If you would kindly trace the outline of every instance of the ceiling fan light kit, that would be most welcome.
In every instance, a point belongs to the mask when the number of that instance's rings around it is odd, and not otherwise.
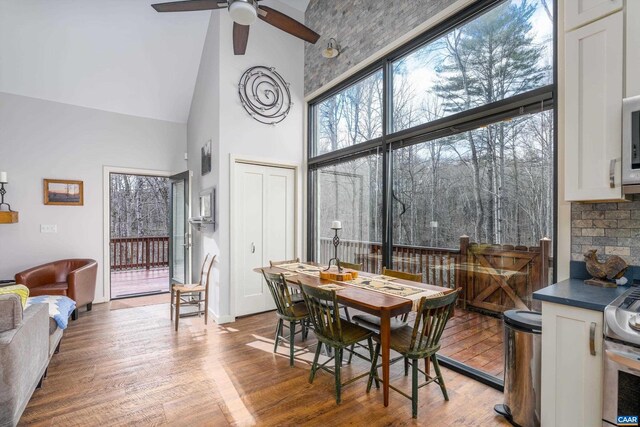
[[[252,0],[236,0],[230,2],[228,8],[229,13],[233,21],[241,25],[249,25],[255,22],[257,18],[258,14],[258,6],[256,1]]]
[[[233,47],[235,55],[245,55],[249,32],[249,25],[254,23],[257,18],[285,32],[312,44],[316,43],[320,35],[296,20],[283,13],[269,7],[259,5],[259,0],[231,0],[227,1],[209,0],[185,0],[172,2],[153,4],[152,7],[158,12],[177,12],[211,10],[227,9],[234,23],[233,36]]]

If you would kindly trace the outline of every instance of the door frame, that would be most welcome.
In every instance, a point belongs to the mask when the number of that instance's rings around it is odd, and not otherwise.
[[[235,256],[234,258],[235,240],[235,228],[238,222],[234,220],[235,212],[236,194],[235,190],[236,182],[235,177],[236,167],[237,163],[279,168],[293,170],[294,174],[294,249],[294,257],[300,257],[300,248],[298,244],[300,217],[299,210],[301,201],[299,198],[299,182],[301,165],[272,159],[256,158],[230,154],[230,159],[229,214],[229,284],[230,312],[231,322],[235,321],[236,315]]]
[[[174,173],[167,171],[109,166],[103,166],[103,270],[102,295],[96,295],[94,302],[99,303],[107,302],[111,301],[110,270],[110,174],[114,173],[151,176],[166,177],[170,177]]]

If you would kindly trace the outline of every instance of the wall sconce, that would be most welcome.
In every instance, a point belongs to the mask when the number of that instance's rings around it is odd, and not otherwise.
[[[18,222],[18,212],[12,211],[10,204],[5,202],[4,199],[6,192],[5,186],[8,182],[8,177],[7,172],[2,171],[4,172],[0,172],[0,224],[5,223],[14,223]],[[4,211],[2,206],[6,206],[8,210]]]
[[[336,39],[334,38],[330,38],[328,44],[326,48],[322,50],[322,56],[325,58],[329,58],[327,59],[338,57],[341,52],[341,48]]]

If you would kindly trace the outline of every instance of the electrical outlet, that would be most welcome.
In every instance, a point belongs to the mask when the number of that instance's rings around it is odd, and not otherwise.
[[[41,224],[41,225],[40,229],[41,233],[57,233],[57,225],[53,224]]]

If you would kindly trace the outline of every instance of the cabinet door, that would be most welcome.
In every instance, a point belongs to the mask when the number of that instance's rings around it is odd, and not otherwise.
[[[564,16],[565,32],[574,29],[601,18],[622,8],[623,6],[623,0],[565,0],[565,12]]]
[[[587,201],[620,199],[622,197],[620,177],[622,101],[623,95],[623,13],[619,12],[569,33],[565,34],[565,73],[564,77],[565,117],[565,199],[569,201]]]
[[[626,97],[636,96],[640,95],[640,26],[640,1],[628,1],[626,8],[626,73]]]
[[[546,302],[542,303],[542,386],[541,403],[542,425],[546,427],[563,426],[602,426],[603,360],[603,316],[601,312],[582,309]]]

